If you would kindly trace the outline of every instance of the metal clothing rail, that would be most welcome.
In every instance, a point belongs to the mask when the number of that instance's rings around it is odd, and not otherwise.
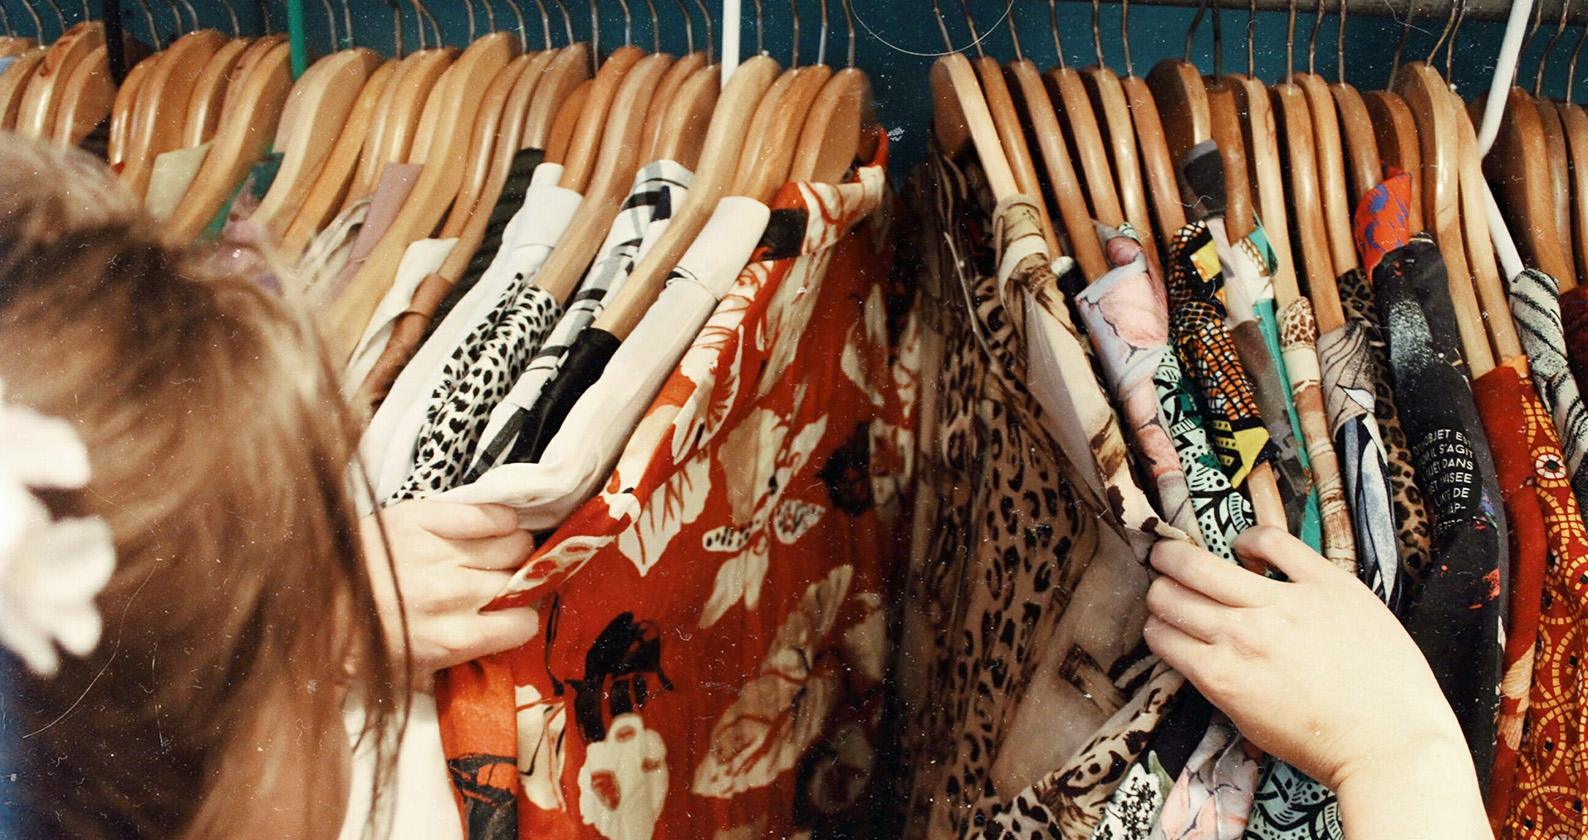
[[[1405,18],[1409,7],[1418,21],[1443,21],[1453,15],[1460,0],[1346,0],[1348,15]],[[1131,5],[1164,6],[1195,8],[1199,5],[1216,6],[1223,11],[1245,12],[1253,7],[1253,0],[1129,0]],[[1466,0],[1466,18],[1470,20],[1491,21],[1507,21],[1512,5],[1511,0]],[[1338,14],[1341,0],[1296,0],[1294,6],[1300,15],[1313,14],[1321,1],[1327,14]],[[1563,6],[1570,0],[1540,0],[1543,19],[1552,22],[1559,19]],[[1255,8],[1260,11],[1287,12],[1292,8],[1292,0],[1255,0]],[[1583,15],[1580,10],[1570,18],[1579,23]],[[1121,0],[1101,0],[1112,5],[1119,5]],[[1042,0],[1023,0],[1023,2],[1038,2]]]

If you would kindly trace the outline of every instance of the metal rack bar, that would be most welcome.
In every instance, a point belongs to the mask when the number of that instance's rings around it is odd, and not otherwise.
[[[1455,4],[1450,0],[1347,0],[1349,15],[1403,18],[1409,6],[1414,9],[1417,20],[1442,22],[1453,14]],[[1200,2],[1226,10],[1244,13],[1252,6],[1248,0],[1130,0],[1132,5],[1196,8]],[[1468,20],[1493,21],[1506,21],[1512,4],[1509,0],[1468,0],[1467,15]],[[1559,20],[1564,0],[1539,0],[1544,21]],[[1258,11],[1285,12],[1291,8],[1290,0],[1255,0]],[[1320,0],[1297,0],[1296,5],[1299,13],[1314,14]],[[1326,13],[1337,14],[1340,6],[1339,0],[1321,0]],[[1581,10],[1570,19],[1579,23],[1582,14]],[[1106,4],[1119,5],[1120,0],[1101,0]]]

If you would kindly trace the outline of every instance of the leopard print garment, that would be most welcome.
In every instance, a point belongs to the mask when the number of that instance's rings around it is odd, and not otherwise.
[[[427,496],[452,488],[472,461],[475,447],[492,411],[507,394],[559,316],[562,309],[555,299],[519,274],[502,305],[470,333],[447,361],[442,381],[431,395],[425,421],[418,438],[414,469],[387,504],[405,499]]]
[[[1064,663],[1058,688],[1069,702],[1093,705],[1100,722],[1139,695],[1154,659],[1141,664],[1140,617],[1121,607],[1103,620],[1093,620],[1097,605],[1080,601],[1083,583],[1115,568],[1099,548],[1101,511],[1081,490],[1084,480],[1041,424],[1040,408],[1023,383],[1024,355],[997,292],[986,199],[978,168],[933,156],[906,193],[923,221],[923,359],[941,353],[941,364],[923,371],[923,410],[932,410],[919,443],[915,549],[905,581],[904,625],[899,655],[902,713],[903,833],[906,837],[961,838],[985,824],[991,811],[1017,791],[999,792],[994,771],[1039,668],[1051,659]],[[1116,601],[1141,603],[1147,579],[1144,573],[1127,586],[1106,586]],[[1087,608],[1088,634],[1065,634],[1059,625],[1074,608]],[[1064,720],[1049,726],[1051,737],[1083,743],[1091,731],[1074,731],[1079,722]],[[1115,636],[1119,643],[1104,650],[1084,636]],[[1123,541],[1113,543],[1132,568],[1138,566]]]
[[[1413,587],[1421,583],[1431,562],[1432,526],[1411,460],[1406,436],[1400,422],[1394,391],[1388,376],[1388,350],[1373,301],[1371,286],[1362,270],[1354,270],[1340,276],[1338,286],[1342,305],[1348,320],[1360,320],[1367,324],[1370,369],[1375,393],[1375,413],[1387,457],[1401,563]]]

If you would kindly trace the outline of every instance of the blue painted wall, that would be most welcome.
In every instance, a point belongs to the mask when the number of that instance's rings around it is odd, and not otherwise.
[[[894,172],[902,172],[920,158],[931,109],[927,78],[932,61],[945,45],[929,0],[854,0],[856,64],[872,75],[881,119],[895,134]],[[685,22],[678,3],[690,5],[697,46],[705,41],[705,29],[695,0],[653,0],[660,26],[653,28],[647,0],[628,0],[632,30],[625,32],[623,6],[616,0],[564,0],[575,37],[589,38],[594,1],[603,51],[626,40],[648,47],[656,31],[663,49],[677,54],[685,49]],[[1015,56],[1011,31],[1018,35],[1025,55],[1044,68],[1057,62],[1048,5],[1040,0],[966,0],[988,53],[1005,59]],[[394,53],[393,10],[384,0],[306,0],[307,31],[312,49],[324,53],[347,40],[345,20],[351,18],[353,41],[388,54]],[[1345,24],[1345,79],[1366,90],[1385,84],[1402,21],[1353,13]],[[162,40],[193,25],[230,30],[228,7],[217,0],[121,0],[128,29],[149,42],[149,19]],[[1181,55],[1194,10],[1134,4],[1130,10],[1130,43],[1136,71],[1143,75],[1158,59]],[[1463,25],[1452,73],[1458,89],[1470,97],[1487,87],[1504,24],[1472,21]],[[1096,62],[1089,3],[1066,0],[1057,4],[1058,28],[1067,60],[1078,67]],[[1255,69],[1260,78],[1277,79],[1285,73],[1286,14],[1260,11],[1255,24]],[[431,0],[426,4],[447,44],[464,45],[470,37],[469,8],[473,9],[475,31],[487,31],[486,3]],[[761,44],[785,65],[794,46],[790,0],[762,0]],[[233,0],[240,28],[250,34],[286,28],[284,0]],[[1224,70],[1239,73],[1247,67],[1247,13],[1226,10],[1222,16]],[[31,1],[47,40],[84,14],[84,0]],[[800,62],[814,62],[820,43],[821,0],[792,0],[799,12]],[[1123,73],[1124,55],[1118,4],[1103,4],[1099,18],[1103,56],[1108,65]],[[1558,98],[1564,94],[1568,59],[1584,29],[1573,25],[1561,38],[1545,74],[1544,92]],[[1407,60],[1426,57],[1445,25],[1447,8],[1412,23],[1405,50]],[[848,42],[841,0],[828,0],[827,62],[843,62]],[[1315,58],[1317,71],[1332,79],[1339,71],[1336,55],[1337,17],[1323,20]],[[959,0],[940,0],[954,46],[969,50],[972,41]],[[1205,19],[1193,42],[1192,60],[1207,73],[1213,70],[1213,27]],[[0,0],[0,8],[18,34],[31,34],[36,26],[23,0]],[[1525,54],[1521,64],[1528,87],[1555,26],[1551,20]],[[404,47],[413,50],[420,39],[412,0],[399,0]],[[533,0],[520,0],[532,48],[544,38],[541,7]],[[1296,64],[1305,68],[1314,16],[1302,11],[1296,26]],[[747,52],[757,44],[755,0],[744,0],[743,45]],[[498,29],[518,27],[507,0],[494,0],[489,4]],[[554,43],[566,41],[565,28],[556,0],[541,0],[549,14]],[[705,0],[714,17],[720,17],[720,0]],[[1574,94],[1579,101],[1588,99],[1587,79]],[[103,0],[88,0],[89,12],[97,15]],[[1356,0],[1361,8],[1386,0]],[[436,39],[427,25],[424,40]]]

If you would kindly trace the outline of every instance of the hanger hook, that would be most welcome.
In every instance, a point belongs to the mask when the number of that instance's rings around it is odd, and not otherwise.
[[[1121,0],[1120,37],[1127,77],[1134,77],[1133,61],[1129,39],[1129,0]]]
[[[1468,9],[1468,0],[1456,0],[1457,6],[1456,18],[1447,47],[1445,70],[1445,78],[1448,82],[1452,77],[1453,57],[1457,47],[1458,40]]]
[[[1523,42],[1519,55],[1525,55],[1528,51],[1540,27],[1542,14],[1542,4],[1535,4],[1531,27]],[[1513,71],[1513,85],[1520,76],[1520,67]]]
[[[1012,25],[1008,27],[1017,61],[1024,61],[1023,52],[1015,26]]]
[[[1091,0],[1091,24],[1097,63],[1099,69],[1105,65],[1103,49],[1101,44],[1100,21],[1100,0]],[[1011,31],[1015,27],[1011,25]]]
[[[817,65],[825,65],[827,41],[830,32],[827,0],[821,0],[820,4],[821,18],[817,61]]]
[[[404,48],[401,18],[401,8],[397,0],[386,0],[387,4],[391,9],[393,14],[393,40],[395,56],[400,59],[404,56]]]
[[[623,12],[624,20],[624,46],[632,46],[632,26],[633,22],[631,10],[627,0],[617,0]]]
[[[526,23],[524,18],[519,0],[505,0],[512,11],[514,16],[522,50],[528,53],[529,49],[527,38]]]
[[[489,0],[482,0],[482,5],[486,13],[487,29],[488,33],[497,31],[496,18],[493,3]]]
[[[1287,85],[1292,83],[1294,74],[1294,39],[1297,13],[1296,0],[1289,0],[1288,7],[1286,55],[1286,67],[1285,76]]]
[[[192,29],[196,32],[199,28],[199,22],[198,15],[191,1],[192,0],[182,0],[182,4],[187,10],[192,23]]]
[[[220,0],[228,15],[229,22],[231,25],[232,37],[236,39],[241,37],[240,30],[241,30],[239,17],[234,4],[231,0]]]
[[[1324,16],[1324,0],[1316,0],[1317,4],[1312,31],[1309,38],[1308,55],[1308,73],[1316,76],[1316,56],[1318,39]]]
[[[1187,64],[1191,63],[1191,59],[1194,37],[1206,12],[1207,0],[1198,0],[1196,12],[1187,30],[1184,43],[1183,60]]]
[[[0,2],[0,27],[4,30],[6,37],[15,37],[15,31],[12,24],[12,20],[4,2]]]
[[[1255,25],[1257,8],[1255,0],[1249,0],[1247,24],[1246,28],[1247,40],[1247,76],[1255,79]]]
[[[648,8],[651,21],[652,47],[652,53],[657,54],[661,53],[660,35],[660,23],[657,9],[654,0],[644,0]]]
[[[462,4],[465,10],[468,27],[468,40],[471,44],[477,37],[476,15],[475,17],[473,0],[463,0]]]
[[[553,48],[551,38],[550,19],[543,0],[534,0],[537,8],[540,14],[542,24],[543,48],[549,50]],[[517,12],[519,9],[519,4],[515,2],[510,3]],[[522,14],[520,10],[520,17],[522,20]]]
[[[1404,22],[1392,58],[1392,65],[1390,73],[1390,80],[1394,79],[1398,72],[1404,48],[1408,40],[1415,16],[1416,6],[1415,0],[1411,1],[1408,5]]]
[[[762,0],[753,0],[755,11],[756,51],[756,55],[766,55],[764,44],[764,13]]]
[[[945,49],[950,52],[955,51],[948,31],[946,27],[946,22],[940,8],[939,0],[931,0],[934,13],[941,33],[944,39]]]
[[[1056,51],[1057,61],[1060,67],[1067,70],[1067,64],[1057,24],[1056,4],[1055,0],[1049,0],[1050,20],[1050,26]],[[948,41],[948,35],[945,27],[943,32],[946,44]],[[940,12],[938,18],[940,27],[944,26]],[[953,46],[949,45],[948,49],[952,50]],[[934,8],[936,4],[934,0]]]
[[[184,24],[180,10],[174,0],[166,0],[168,6],[173,16],[175,23],[174,37],[179,37],[184,34]],[[60,19],[60,6],[51,0],[46,4],[52,7],[58,19]]]
[[[981,37],[976,27],[968,5],[968,0],[960,0],[960,5],[965,16],[968,28],[979,59],[985,56],[981,41]]]
[[[328,28],[328,34],[332,51],[337,50],[338,38],[335,10],[329,0],[321,0],[322,7],[326,15]]]
[[[141,8],[150,37],[156,50],[165,48],[155,23],[152,10],[147,0],[138,0]],[[24,3],[23,7],[34,20],[37,34],[43,35],[38,16],[30,3]]]
[[[571,15],[564,0],[552,0],[558,8],[563,19],[567,45],[571,45],[577,42],[571,24]]]
[[[673,0],[684,19],[685,24],[686,44],[686,54],[692,54],[695,50],[694,44],[693,21],[692,16],[684,0]]]
[[[1439,50],[1445,43],[1450,34],[1455,21],[1454,7],[1455,5],[1454,0],[1452,0],[1452,12],[1447,18],[1445,26],[1430,52],[1425,62],[1432,64]]]
[[[417,49],[421,52],[425,50],[427,41],[426,37],[424,16],[416,0],[409,0],[411,6],[412,6],[416,23]]]
[[[798,67],[800,39],[800,19],[796,0],[788,0],[791,14],[791,36],[792,44],[790,68]]]
[[[1571,55],[1569,63],[1564,101],[1573,102],[1574,81],[1578,58],[1588,40],[1588,20],[1585,20],[1582,32]]]
[[[847,36],[847,46],[846,67],[853,70],[856,65],[856,46],[857,42],[851,0],[842,0],[842,5],[845,13]]]
[[[592,52],[594,63],[598,66],[602,63],[600,47],[600,31],[598,14],[594,0],[587,0],[590,15]]]
[[[715,48],[714,23],[709,9],[704,0],[694,0],[703,15],[706,37],[705,47],[708,65],[715,63]]]
[[[1337,60],[1337,83],[1344,84],[1344,37],[1346,26],[1348,0],[1340,0],[1339,17],[1339,22],[1337,34],[1336,56]]]
[[[1213,39],[1213,57],[1214,77],[1216,81],[1222,81],[1223,53],[1223,44],[1220,6],[1215,1],[1211,8],[1211,20]]]
[[[1565,29],[1570,0],[1563,0],[1561,14],[1556,31],[1547,43],[1543,53],[1540,57],[1533,90],[1533,94],[1535,98],[1539,97],[1542,87],[1542,83],[1548,59],[1557,45]]]

